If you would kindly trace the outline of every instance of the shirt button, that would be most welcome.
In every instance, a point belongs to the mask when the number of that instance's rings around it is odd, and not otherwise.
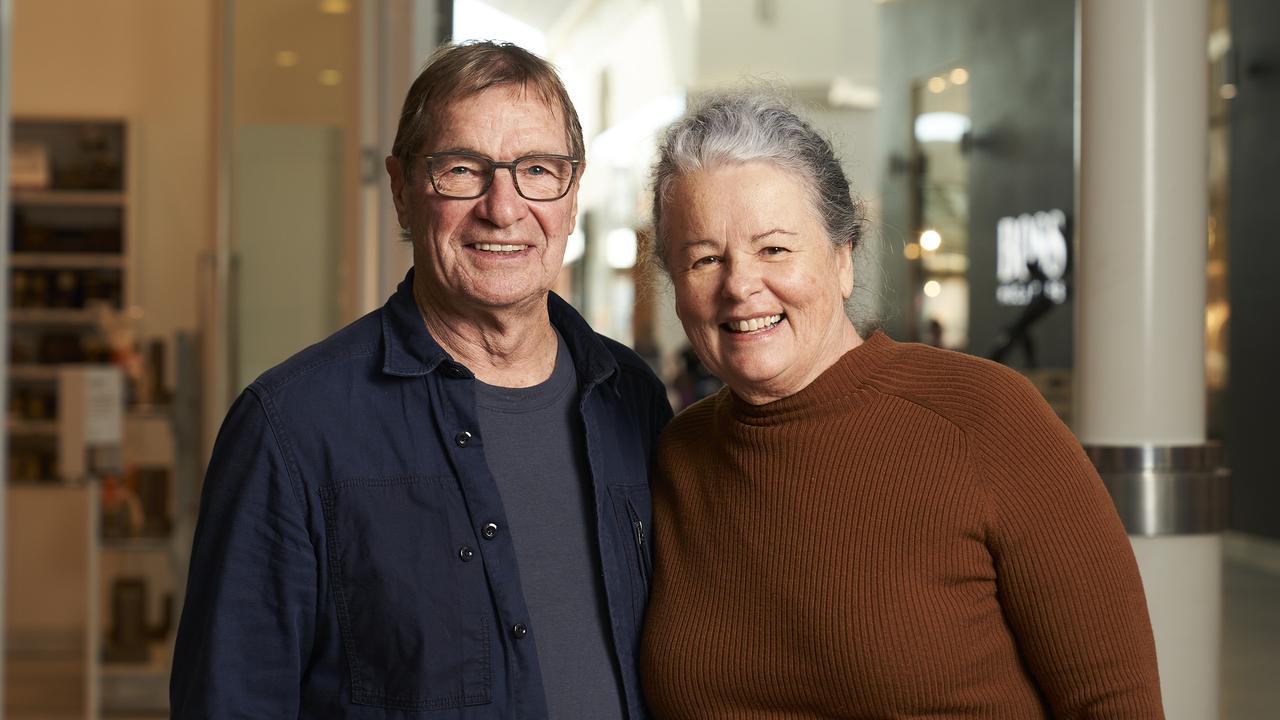
[[[464,545],[459,548],[458,555],[463,562],[470,562],[474,557],[475,553],[473,549],[469,546]]]
[[[484,525],[481,530],[482,536],[487,540],[491,540],[495,538],[498,532],[498,525],[491,522]]]
[[[463,378],[467,377],[467,371],[461,366],[454,365],[448,368],[448,374],[455,378]]]
[[[512,635],[517,639],[524,639],[528,634],[528,627],[523,623],[514,624],[511,629]]]
[[[468,431],[462,431],[457,433],[454,438],[455,442],[459,447],[464,448],[468,446],[473,437],[473,435]]]

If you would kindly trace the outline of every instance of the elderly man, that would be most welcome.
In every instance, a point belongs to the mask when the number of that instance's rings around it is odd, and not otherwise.
[[[435,718],[644,718],[635,662],[649,575],[647,468],[658,434],[671,415],[663,387],[635,353],[593,332],[571,307],[551,292],[575,218],[578,183],[584,169],[582,129],[565,90],[550,65],[516,46],[480,43],[445,48],[436,54],[409,90],[387,169],[399,221],[414,245],[414,266],[385,306],[269,371],[243,392],[224,422],[207,475],[170,688],[174,717]]]

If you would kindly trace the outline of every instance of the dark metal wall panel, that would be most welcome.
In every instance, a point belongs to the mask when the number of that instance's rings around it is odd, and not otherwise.
[[[885,326],[894,337],[905,338],[912,290],[901,248],[912,239],[909,175],[902,166],[911,153],[912,82],[958,65],[970,70],[971,116],[976,147],[970,152],[970,353],[987,356],[996,345],[1001,329],[1013,323],[1023,310],[996,304],[996,225],[1001,217],[1059,208],[1074,215],[1074,163],[1073,159],[1075,0],[899,0],[882,5],[880,142],[885,179],[883,188],[884,250],[882,261],[887,280]],[[1041,367],[1071,367],[1073,314],[1071,300],[1047,313],[1031,330]]]
[[[1230,103],[1230,186],[1229,273],[1230,293],[1229,360],[1230,364],[1227,409],[1227,454],[1232,471],[1231,502],[1231,527],[1280,539],[1280,462],[1275,454],[1280,426],[1280,283],[1280,218],[1277,214],[1280,196],[1280,4],[1272,0],[1233,0],[1230,8],[1238,94]]]

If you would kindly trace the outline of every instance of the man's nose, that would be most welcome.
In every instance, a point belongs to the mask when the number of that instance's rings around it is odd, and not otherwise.
[[[529,212],[528,202],[520,196],[515,186],[514,177],[510,171],[504,168],[496,168],[494,176],[488,190],[480,199],[475,209],[478,215],[499,227],[508,227],[521,219]]]

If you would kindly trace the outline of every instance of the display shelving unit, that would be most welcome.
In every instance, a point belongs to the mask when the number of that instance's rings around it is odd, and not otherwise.
[[[10,537],[7,549],[11,600],[5,628],[11,638],[4,660],[7,684],[3,717],[143,717],[162,714],[173,628],[176,564],[181,562],[173,543],[174,493],[174,438],[171,405],[161,396],[138,398],[137,383],[117,394],[118,438],[107,447],[92,447],[87,464],[67,463],[85,437],[68,437],[67,379],[77,371],[118,368],[122,358],[118,332],[131,305],[128,280],[133,197],[128,169],[130,129],[124,120],[97,118],[21,118],[13,120],[10,206],[12,214],[9,262],[10,297],[7,429]]]

